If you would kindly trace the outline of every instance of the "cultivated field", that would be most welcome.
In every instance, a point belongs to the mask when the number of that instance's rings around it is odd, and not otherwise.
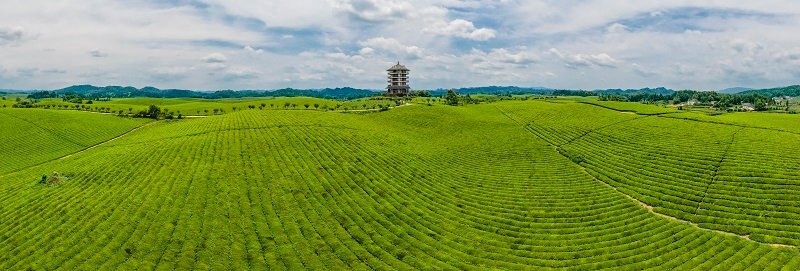
[[[454,107],[419,103],[382,112],[344,113],[319,110],[245,109],[203,118],[152,121],[70,110],[0,109],[0,270],[105,270],[120,269],[195,270],[218,269],[251,270],[376,270],[409,269],[486,270],[568,269],[683,270],[800,270],[800,168],[800,115],[734,114],[707,116],[640,104],[561,99],[555,101],[509,101]],[[67,177],[60,185],[43,185],[38,180],[54,171]],[[201,100],[186,108],[204,108]]]

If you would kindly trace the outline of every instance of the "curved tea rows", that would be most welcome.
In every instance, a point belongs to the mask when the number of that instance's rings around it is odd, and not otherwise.
[[[649,117],[618,123],[598,129],[568,144],[561,146],[562,152],[584,166],[596,177],[624,192],[653,207],[657,212],[696,223],[703,227],[737,234],[746,238],[770,244],[800,245],[800,226],[797,221],[800,202],[797,192],[800,182],[798,148],[798,135],[790,133],[759,128],[657,117]],[[573,129],[568,123],[575,120],[568,117],[564,120],[543,118],[539,115],[519,115],[532,126],[544,119],[553,124],[550,128],[556,136],[564,135],[560,131]],[[554,108],[552,115],[563,116],[559,111],[580,110],[574,107]],[[587,125],[594,125],[595,118],[586,117]],[[626,114],[619,114],[621,120],[627,119]],[[596,115],[583,110],[587,116]],[[775,116],[785,121],[786,116]]]
[[[246,111],[209,118],[157,123],[92,150],[0,178],[0,238],[0,269],[269,269],[288,270],[311,269],[443,269],[456,270],[565,268],[570,269],[716,269],[720,270],[797,268],[799,258],[796,250],[776,248],[657,217],[623,195],[596,180],[492,106],[474,106],[463,108],[418,106],[376,114],[354,115],[304,111]],[[34,184],[37,176],[55,169],[70,177],[62,186],[47,187]]]
[[[800,135],[757,129],[745,129],[736,134],[735,139],[718,172],[718,176],[708,190],[708,194],[698,210],[699,222],[706,223],[708,227],[716,228],[749,236],[753,239],[768,243],[800,245],[800,190],[800,143]]]
[[[81,112],[51,111],[35,109],[8,109],[0,109],[0,148],[0,166],[0,175],[63,156],[110,139],[126,132],[146,122],[146,120],[136,119],[123,119],[104,115]]]

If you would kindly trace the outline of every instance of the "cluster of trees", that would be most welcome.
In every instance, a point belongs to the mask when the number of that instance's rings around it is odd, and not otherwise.
[[[27,96],[27,99],[33,100],[37,100],[49,98],[59,98],[63,101],[81,104],[84,100],[88,100],[87,103],[90,104],[94,101],[110,101],[112,97],[106,96],[101,96],[97,93],[91,94],[84,94],[72,92],[65,92],[60,94],[56,91],[35,91]]]
[[[475,104],[480,102],[479,100],[475,99],[472,98],[470,94],[462,95],[458,94],[454,89],[449,89],[446,94],[442,97],[447,105],[456,106],[462,104]]]
[[[666,103],[678,105],[686,103],[690,101],[695,101],[700,104],[712,106],[719,109],[727,109],[747,103],[753,104],[755,110],[761,111],[770,109],[772,103],[772,99],[761,94],[753,92],[738,94],[729,94],[707,91],[701,91],[683,90],[681,91],[675,91],[669,94],[651,93],[617,94],[602,94],[598,96],[598,100],[603,101],[621,101],[647,103]]]
[[[480,94],[495,94],[499,95],[504,94],[516,95],[533,94],[550,94],[554,90],[547,88],[542,88],[538,87],[530,88],[511,86],[488,86],[486,87],[474,87],[466,88],[450,89],[446,90],[444,89],[440,89],[432,90],[431,93],[434,96],[442,96],[446,95],[451,90],[464,95],[473,94],[471,95]]]
[[[147,110],[142,110],[132,115],[134,117],[140,118],[163,119],[183,119],[183,113],[182,115],[179,110],[177,113],[177,117],[175,116],[176,112],[170,111],[167,109],[162,109],[155,105],[150,105]],[[119,109],[119,115],[122,115],[124,111]],[[215,115],[220,109],[214,109]],[[129,111],[133,110],[129,107]]]
[[[578,90],[554,90],[552,93],[553,96],[579,96],[583,97],[594,96],[598,95],[598,93],[592,91]]]

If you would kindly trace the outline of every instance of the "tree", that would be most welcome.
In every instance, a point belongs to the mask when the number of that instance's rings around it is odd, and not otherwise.
[[[210,110],[207,109],[205,109],[203,110],[206,115],[208,115],[208,111]]]
[[[309,104],[304,104],[305,109],[307,109],[311,106]]]
[[[459,103],[459,96],[453,89],[449,89],[444,98],[446,100],[446,104],[453,106],[457,106]]]
[[[284,105],[284,109],[288,108],[291,104],[289,102],[285,102]]]
[[[321,104],[316,103],[313,105],[315,109],[319,109],[320,105]]]
[[[216,115],[219,111],[219,109],[215,108],[214,110],[213,108],[213,113]]]
[[[260,106],[262,107],[266,107],[266,104],[265,103],[261,103]]]
[[[765,111],[768,109],[767,106],[766,102],[762,99],[757,99],[754,105],[754,109],[757,111]]]
[[[291,105],[293,109],[297,107],[297,104],[292,103]]]
[[[154,105],[150,105],[147,111],[147,117],[151,118],[156,119],[160,116],[162,111],[158,106]]]

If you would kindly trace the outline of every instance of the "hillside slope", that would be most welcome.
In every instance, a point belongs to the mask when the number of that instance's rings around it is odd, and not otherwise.
[[[597,132],[616,125],[658,124],[659,117],[624,114],[587,104],[571,103],[522,102],[459,107],[435,106],[411,106],[373,114],[347,114],[300,110],[248,110],[207,118],[155,123],[91,150],[0,177],[0,245],[0,269],[160,269],[312,270],[431,269],[464,270],[501,269],[692,269],[796,269],[800,259],[796,249],[775,247],[729,234],[704,229],[651,212],[641,202],[651,203],[648,198],[606,184],[584,171],[597,172],[595,157],[585,152],[582,159],[559,153],[557,146],[575,153]],[[55,170],[71,176],[60,186],[43,186],[35,183],[42,174]],[[606,172],[613,178],[641,174],[635,170]],[[708,161],[717,161],[719,151],[708,152]],[[558,130],[572,127],[584,130],[560,134]],[[561,115],[557,110],[573,110],[577,114]],[[601,142],[621,144],[625,142],[600,138]],[[709,174],[712,163],[696,174]],[[729,140],[725,129],[719,137]],[[631,127],[622,134],[638,131]]]
[[[0,112],[0,143],[0,157],[0,175],[54,159],[92,146],[115,137],[147,122],[143,119],[124,119],[112,116],[87,112],[52,110],[2,108]]]

